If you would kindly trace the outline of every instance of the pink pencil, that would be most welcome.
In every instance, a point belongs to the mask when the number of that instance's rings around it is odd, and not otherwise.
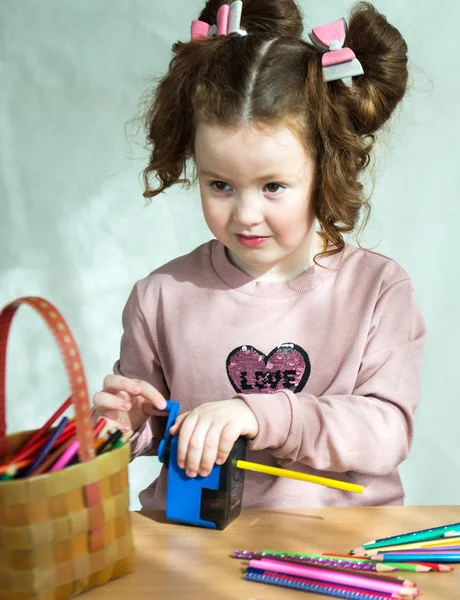
[[[79,441],[75,440],[67,449],[50,469],[49,472],[54,472],[66,466],[78,451],[79,447]]]
[[[251,560],[248,567],[259,569],[263,569],[291,575],[323,581],[335,584],[339,584],[392,594],[395,593],[402,596],[413,597],[418,596],[420,592],[415,586],[406,586],[401,583],[394,583],[377,579],[372,579],[353,574],[339,572],[319,570],[314,567],[302,566],[291,563],[285,563],[263,558],[262,560]]]

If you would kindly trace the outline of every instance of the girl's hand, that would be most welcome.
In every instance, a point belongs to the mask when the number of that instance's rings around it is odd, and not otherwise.
[[[189,412],[179,415],[175,424],[169,429],[172,435],[179,434],[177,459],[179,467],[186,469],[186,474],[190,477],[194,477],[198,474],[203,477],[208,475],[215,464],[224,464],[236,440],[242,435],[252,439],[258,434],[258,423],[254,414],[245,402],[239,398],[225,401],[206,403]]]
[[[117,375],[109,375],[105,377],[102,390],[94,395],[93,402],[99,413],[115,425],[125,433],[131,433],[143,425],[151,415],[156,415],[160,416],[168,414],[160,412],[166,407],[166,401],[162,394],[150,384],[146,382]]]

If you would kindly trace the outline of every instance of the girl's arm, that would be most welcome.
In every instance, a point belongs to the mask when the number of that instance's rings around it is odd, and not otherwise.
[[[315,469],[339,472],[353,471],[364,474],[381,475],[389,473],[407,457],[413,439],[414,413],[419,400],[421,360],[426,333],[424,321],[414,297],[410,280],[405,280],[394,284],[384,292],[377,303],[353,393],[340,395],[329,395],[326,390],[319,398],[304,392],[297,394],[287,390],[272,394],[254,395],[238,394],[254,412],[259,425],[259,434],[247,444],[251,450],[269,449],[284,467],[299,461]]]
[[[120,348],[120,357],[114,365],[113,370],[115,374],[147,382],[154,386],[165,398],[169,398],[169,391],[164,380],[163,372],[154,349],[154,344],[147,324],[147,320],[140,306],[137,284],[133,289],[123,311],[122,319],[123,331]],[[156,455],[159,443],[164,436],[167,417],[152,416],[131,436],[131,459],[143,455]]]

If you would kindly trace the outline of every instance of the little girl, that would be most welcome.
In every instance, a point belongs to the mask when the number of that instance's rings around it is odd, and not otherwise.
[[[344,243],[343,234],[354,231],[362,213],[369,210],[360,179],[368,163],[375,135],[404,96],[407,79],[407,47],[399,32],[367,2],[356,5],[347,24],[342,20],[313,29],[309,42],[302,40],[302,18],[294,0],[246,0],[228,5],[219,0],[209,0],[192,29],[192,40],[174,45],[174,59],[157,90],[146,120],[152,152],[145,173],[146,197],[153,197],[183,179],[190,161],[196,169],[204,216],[215,239],[161,267],[135,285],[124,310],[120,358],[94,399],[95,410],[132,433],[132,456],[155,455],[165,431],[165,398],[180,401],[182,412],[170,433],[179,435],[178,461],[189,477],[208,475],[214,464],[223,464],[238,436],[247,436],[248,460],[365,485],[363,496],[294,480],[247,472],[242,507],[291,507],[401,504],[405,498],[397,466],[409,455],[420,385],[420,367],[426,329],[407,274],[396,262],[380,254]],[[163,467],[159,478],[139,495],[143,509],[164,509],[167,473]]]

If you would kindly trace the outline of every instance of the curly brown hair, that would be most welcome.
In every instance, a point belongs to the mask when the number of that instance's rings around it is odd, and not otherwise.
[[[150,199],[176,183],[187,183],[187,164],[194,156],[194,141],[197,122],[233,127],[243,124],[272,127],[282,124],[293,129],[316,164],[312,201],[321,234],[330,242],[327,254],[340,252],[344,246],[343,234],[354,231],[364,208],[364,226],[369,217],[370,207],[360,180],[361,173],[368,166],[375,134],[389,118],[404,95],[407,83],[407,45],[399,32],[368,2],[359,2],[351,11],[345,45],[353,50],[363,67],[364,75],[355,78],[350,88],[341,81],[325,82],[322,74],[321,51],[301,39],[303,28],[301,13],[294,0],[244,0],[241,26],[249,36],[227,36],[174,44],[169,71],[157,87],[153,101],[146,115],[147,140],[151,147],[149,162],[144,172],[145,196]],[[198,19],[213,24],[223,0],[208,0]],[[149,181],[154,174],[159,185],[152,188]]]

